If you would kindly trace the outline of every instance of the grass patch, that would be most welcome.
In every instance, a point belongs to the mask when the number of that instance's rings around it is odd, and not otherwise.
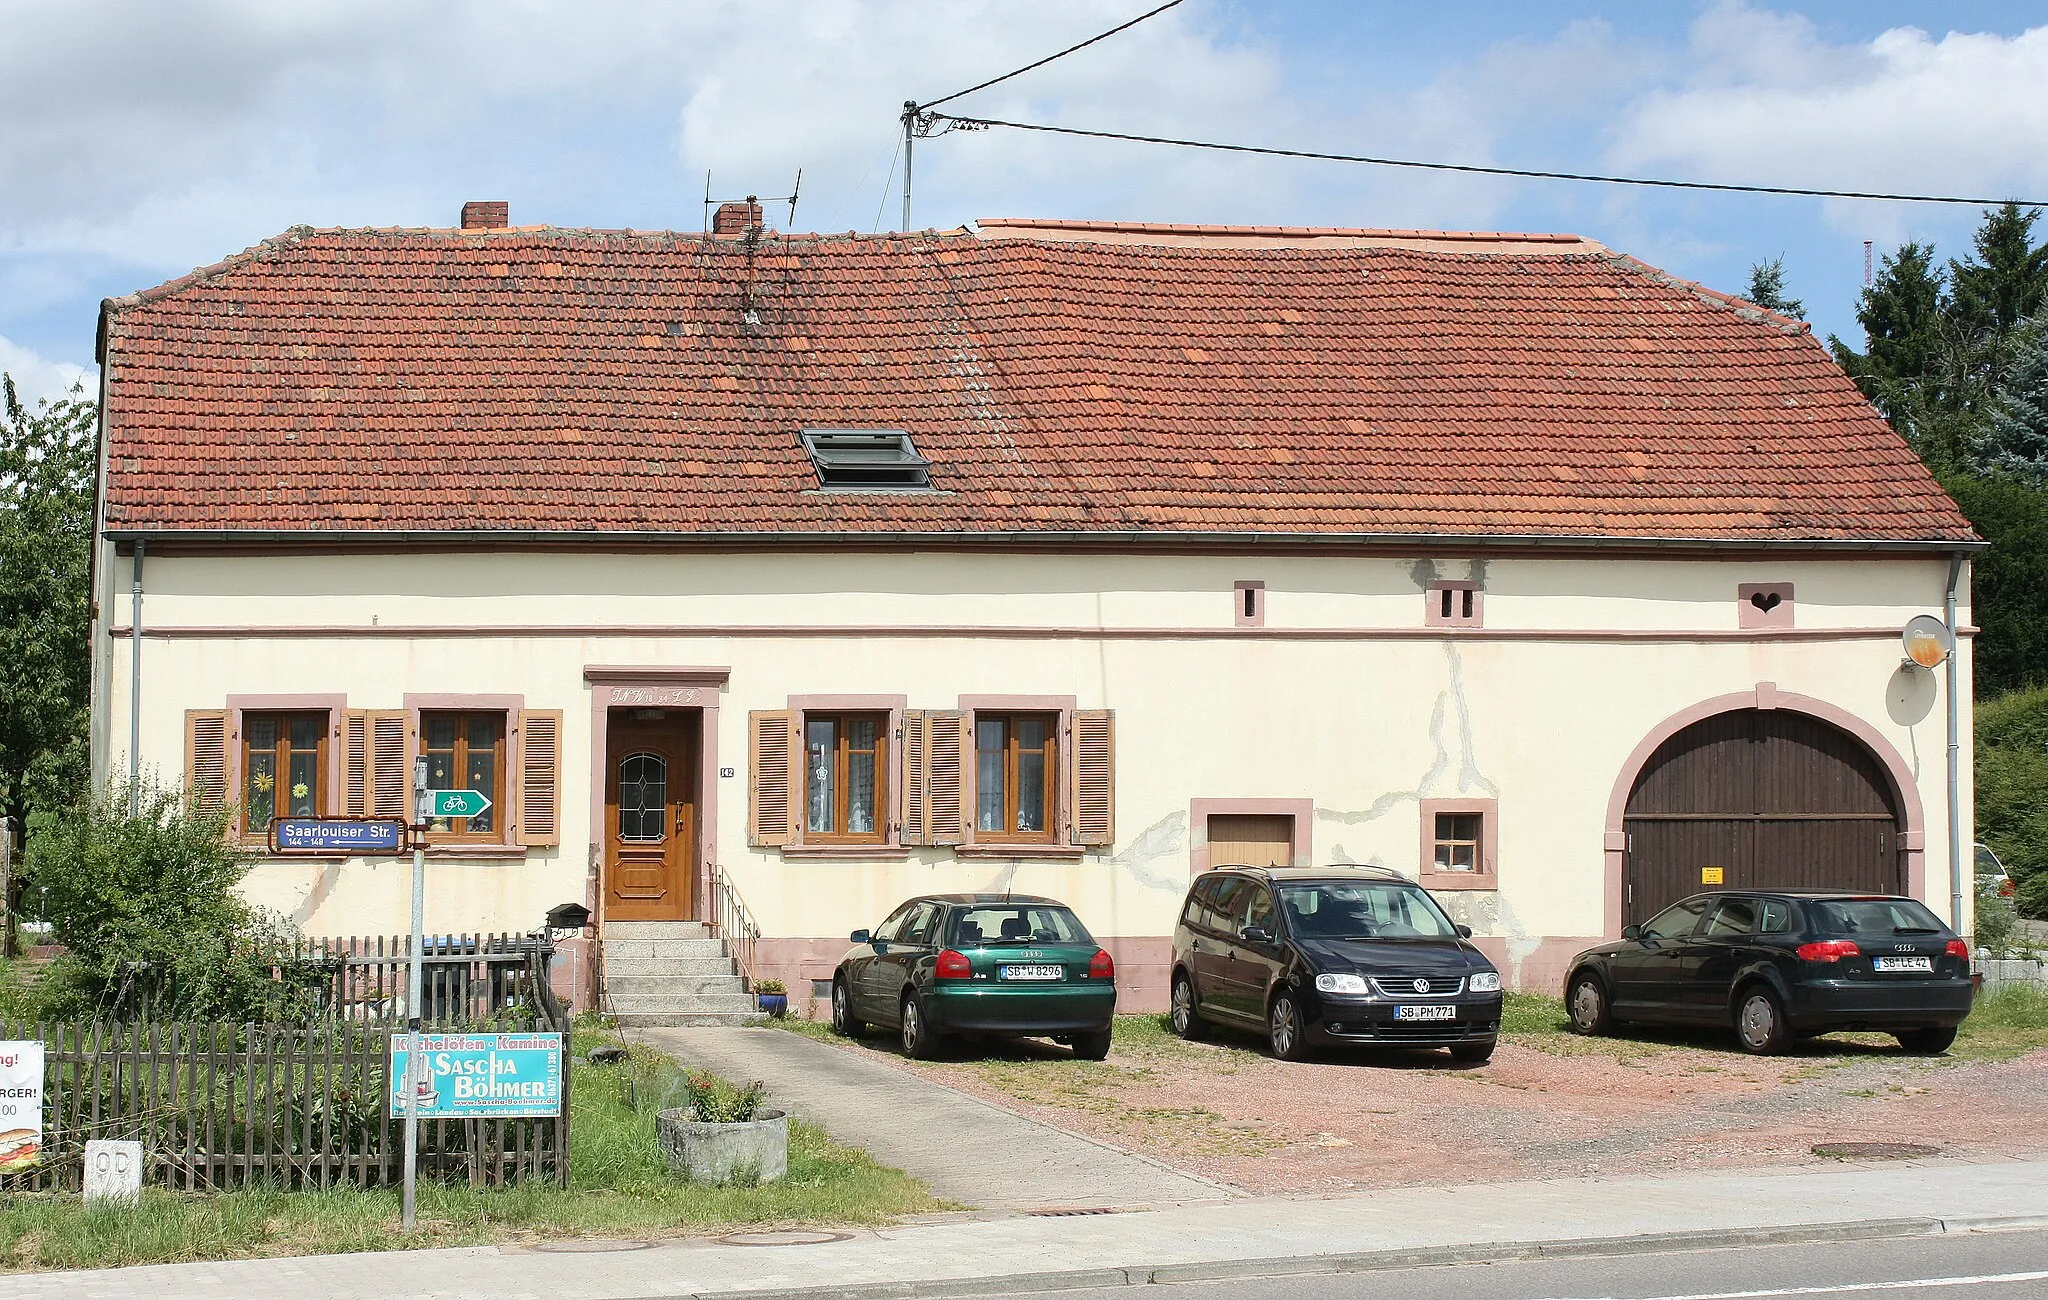
[[[1980,993],[1969,1018],[1964,1021],[1950,1055],[1955,1059],[1975,1061],[2004,1061],[2048,1047],[2048,991],[2027,984],[2005,984]]]
[[[621,1066],[591,1066],[582,1055],[608,1037],[603,1032],[579,1027],[575,1044],[570,1188],[538,1183],[489,1190],[421,1183],[417,1233],[400,1232],[398,1189],[345,1188],[297,1192],[258,1187],[219,1194],[186,1194],[148,1188],[139,1207],[86,1209],[76,1195],[13,1195],[0,1204],[0,1267],[15,1269],[92,1268],[205,1260],[490,1244],[572,1236],[651,1237],[710,1234],[746,1227],[878,1224],[943,1206],[910,1177],[832,1141],[816,1126],[792,1121],[787,1178],[769,1185],[721,1187],[686,1183],[669,1174],[654,1134],[654,1109],[676,1098],[682,1075],[666,1057],[638,1046]]]

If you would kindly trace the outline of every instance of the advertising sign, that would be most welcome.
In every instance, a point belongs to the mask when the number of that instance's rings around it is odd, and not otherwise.
[[[331,852],[397,852],[404,844],[405,826],[395,820],[327,819],[289,818],[273,822],[273,848],[281,852],[306,851]]]
[[[0,1173],[24,1170],[39,1162],[43,1132],[43,1092],[45,1049],[41,1041],[0,1041]]]
[[[391,1040],[391,1113],[405,1115],[410,1101],[417,1100],[417,1118],[557,1117],[562,1110],[563,1036],[558,1033],[503,1034],[422,1033],[419,1038],[424,1068],[413,1099],[404,1095],[408,1060],[406,1033],[393,1033]]]

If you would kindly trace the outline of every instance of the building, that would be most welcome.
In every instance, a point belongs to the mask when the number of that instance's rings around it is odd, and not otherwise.
[[[430,857],[430,930],[527,929],[553,904],[586,899],[606,928],[752,913],[759,974],[826,979],[849,933],[918,891],[1013,888],[1065,897],[1117,955],[1129,1006],[1163,1005],[1169,936],[1189,874],[1220,862],[1381,862],[1422,878],[1523,987],[1554,988],[1569,954],[1708,881],[1904,888],[1948,911],[1942,680],[1901,660],[1901,625],[1967,596],[1968,523],[1802,326],[1572,236],[986,221],[975,232],[783,237],[727,212],[712,235],[507,226],[503,205],[469,205],[461,229],[293,230],[234,258],[103,308],[104,452],[92,745],[102,774],[138,766],[234,803],[252,845],[272,813],[401,814],[411,756],[431,756],[437,784],[489,791],[488,815],[436,825]],[[319,934],[403,929],[409,873],[389,858],[266,859],[248,889]],[[1970,699],[1967,636],[1957,657],[1964,736]],[[1967,744],[1958,811],[1968,844]]]

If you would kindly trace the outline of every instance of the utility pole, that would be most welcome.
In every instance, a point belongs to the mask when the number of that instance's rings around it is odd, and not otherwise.
[[[901,231],[907,233],[911,228],[912,198],[912,158],[919,105],[914,101],[904,101],[902,120],[904,128],[904,171],[902,205]]]
[[[424,873],[424,844],[429,820],[428,759],[424,755],[415,759],[413,778],[414,811],[410,956],[407,1003],[407,1065],[401,1094],[405,1101],[405,1138],[403,1164],[402,1228],[409,1233],[415,1228],[419,1110],[423,1066],[420,1037],[423,983]]]

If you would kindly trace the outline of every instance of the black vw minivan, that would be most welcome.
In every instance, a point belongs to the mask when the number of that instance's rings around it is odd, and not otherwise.
[[[1454,924],[1423,888],[1389,869],[1361,866],[1320,869],[1227,867],[1203,873],[1191,886],[1174,937],[1171,1001],[1173,1027],[1184,1038],[1199,1039],[1212,1023],[1264,1031],[1275,1057],[1301,1060],[1316,1044],[1449,1049],[1458,1061],[1483,1062],[1494,1052],[1502,1010],[1501,975],[1470,941],[1470,928]]]

